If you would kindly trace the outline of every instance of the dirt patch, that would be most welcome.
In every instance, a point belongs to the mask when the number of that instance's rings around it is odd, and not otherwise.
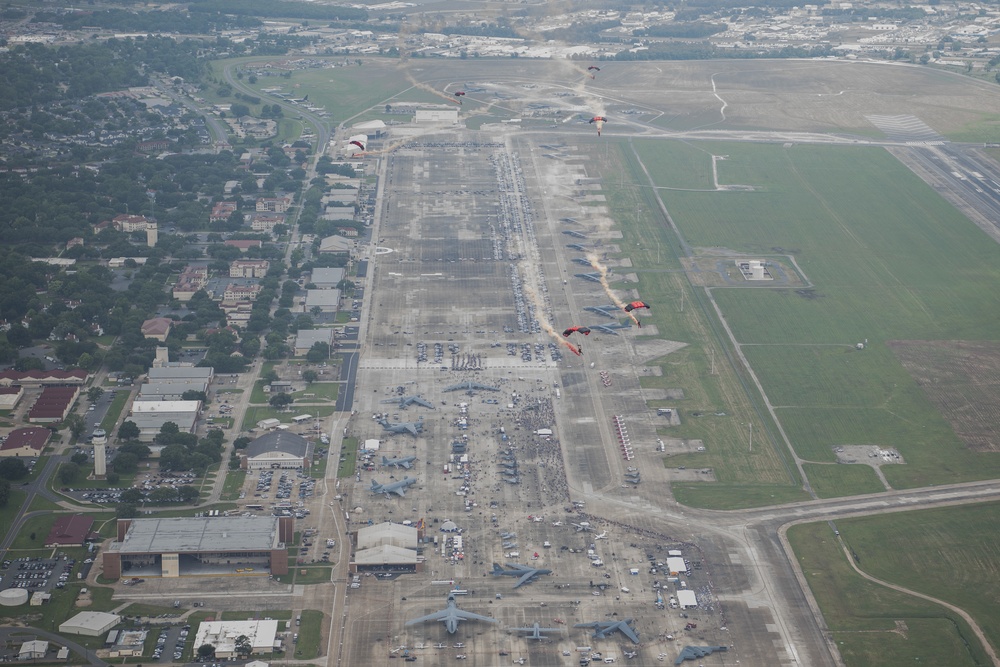
[[[935,406],[948,421],[959,438],[970,448],[976,451],[1000,452],[1000,343],[989,341],[888,341],[889,347]]]

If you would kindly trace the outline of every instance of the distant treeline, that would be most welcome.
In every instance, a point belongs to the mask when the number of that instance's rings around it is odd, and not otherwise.
[[[674,23],[652,26],[644,30],[638,30],[633,33],[637,38],[642,36],[673,38],[703,38],[727,30],[727,25],[699,22],[691,23]]]
[[[163,11],[157,10],[140,12],[128,11],[120,9],[110,9],[101,11],[61,13],[41,11],[34,15],[33,22],[44,22],[59,25],[68,30],[77,30],[88,27],[94,27],[125,32],[146,32],[151,33],[174,32],[185,34],[208,34],[222,29],[249,28],[260,26],[261,20],[248,16],[236,16],[198,13],[190,14],[174,11]]]
[[[705,42],[697,44],[681,43],[658,44],[650,45],[649,49],[633,52],[623,52],[616,55],[614,59],[621,61],[668,60],[746,59],[771,58],[812,58],[833,55],[832,47],[826,45],[810,47],[787,46],[779,50],[770,50],[754,48],[719,48],[709,43]]]
[[[828,8],[822,10],[822,15],[847,19],[853,22],[865,21],[871,18],[887,20],[899,20],[904,21],[920,19],[926,17],[926,12],[918,7],[893,8],[885,7],[857,7],[848,9],[834,9]]]
[[[264,0],[195,0],[188,4],[189,11],[200,13],[216,13],[267,18],[290,18],[329,21],[365,21],[368,17],[367,11],[350,7],[315,4],[304,2]]]

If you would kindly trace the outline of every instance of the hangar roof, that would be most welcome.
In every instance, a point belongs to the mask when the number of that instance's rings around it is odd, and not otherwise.
[[[202,517],[198,518],[163,518],[133,519],[122,542],[113,543],[111,548],[122,553],[186,553],[218,551],[222,549],[233,551],[270,550],[278,545],[278,517]]]

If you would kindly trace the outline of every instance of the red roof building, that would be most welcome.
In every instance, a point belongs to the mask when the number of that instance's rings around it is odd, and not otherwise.
[[[88,380],[88,373],[80,368],[66,371],[50,370],[33,370],[20,372],[11,370],[0,372],[0,386],[24,385],[36,387],[50,385],[54,386],[65,385],[82,385]]]
[[[62,421],[69,413],[80,391],[78,387],[58,387],[51,386],[45,387],[28,414],[28,423],[52,423]]]
[[[262,242],[259,240],[224,240],[224,245],[238,248],[241,252],[245,252],[251,248],[258,248],[262,247]]]
[[[90,535],[94,519],[82,514],[74,515],[62,515],[57,518],[44,544],[45,547],[56,547],[83,546]]]
[[[49,428],[39,427],[18,428],[8,434],[7,440],[0,447],[0,456],[19,457],[24,457],[28,458],[37,457],[41,454],[51,434]]]

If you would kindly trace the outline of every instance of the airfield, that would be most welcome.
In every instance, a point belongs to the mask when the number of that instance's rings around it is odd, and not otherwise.
[[[921,68],[827,61],[715,63],[631,63],[592,81],[570,63],[412,62],[405,73],[420,84],[406,89],[400,65],[372,61],[345,76],[366,84],[340,104],[346,138],[351,122],[381,118],[396,122],[364,162],[381,179],[361,328],[357,389],[347,435],[382,440],[378,457],[417,456],[413,470],[363,469],[338,487],[352,527],[385,520],[426,522],[427,535],[447,539],[438,526],[449,519],[462,529],[461,559],[451,548],[425,547],[424,572],[389,580],[366,576],[357,590],[336,589],[329,664],[389,664],[405,645],[423,664],[450,664],[461,654],[471,664],[577,664],[581,645],[624,660],[633,646],[619,635],[598,641],[573,623],[632,617],[642,642],[630,664],[670,664],[685,645],[729,647],[699,664],[834,665],[839,660],[833,636],[854,648],[878,645],[880,631],[865,636],[827,627],[779,529],[791,520],[824,520],[831,541],[836,517],[997,497],[987,480],[997,474],[947,429],[956,394],[938,393],[934,411],[891,351],[890,340],[987,337],[995,299],[944,266],[958,255],[978,281],[996,274],[996,247],[982,243],[982,230],[993,238],[1000,172],[989,149],[947,141],[984,133],[1000,96],[996,86]],[[697,609],[656,609],[653,583],[666,577],[648,570],[670,549],[681,549],[693,570],[682,578],[698,597]],[[454,105],[450,92],[466,89],[459,127],[403,123],[380,112],[390,102]],[[451,585],[464,589],[458,607],[497,619],[500,623],[464,622],[452,636],[438,622],[406,627],[405,621],[443,608]],[[836,465],[838,446],[866,448],[876,443],[902,452],[901,465]],[[509,578],[487,576],[492,564],[514,561],[554,571],[515,591]],[[767,286],[741,283],[735,260],[766,258],[778,279]],[[653,312],[638,311],[644,326],[589,310],[636,299],[652,302]],[[370,482],[395,482],[405,475],[418,479],[403,498],[369,493]],[[536,622],[565,629],[538,643],[506,631]],[[577,357],[559,334],[566,326],[624,325],[567,340],[584,348]],[[454,442],[464,442],[469,464],[444,472]],[[907,367],[927,367],[916,346],[895,345]],[[300,77],[321,97],[324,72]],[[990,442],[989,425],[977,420],[975,442]],[[435,406],[401,405],[398,399],[414,394]],[[608,115],[600,139],[588,116]],[[496,389],[445,389],[470,381]],[[592,546],[603,565],[594,567],[585,551]],[[623,448],[619,425],[626,426],[630,450]],[[877,492],[875,497],[816,499]]]

